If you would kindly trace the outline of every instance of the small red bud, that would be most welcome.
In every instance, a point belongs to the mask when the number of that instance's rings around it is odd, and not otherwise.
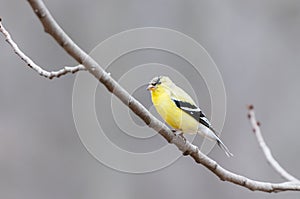
[[[252,104],[248,106],[249,111],[250,110],[253,110],[254,108],[254,106]]]

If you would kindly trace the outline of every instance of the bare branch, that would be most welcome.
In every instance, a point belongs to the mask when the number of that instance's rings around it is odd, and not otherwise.
[[[293,182],[273,183],[256,181],[229,171],[223,168],[216,162],[204,154],[195,146],[178,135],[174,135],[170,129],[156,118],[139,102],[125,90],[107,73],[99,66],[97,62],[90,57],[70,39],[70,38],[59,26],[53,18],[44,4],[41,0],[27,0],[43,25],[46,32],[50,34],[72,57],[85,66],[90,73],[106,86],[106,88],[116,96],[138,116],[151,128],[152,128],[165,138],[168,142],[172,143],[178,147],[178,149],[185,153],[190,155],[196,162],[203,165],[216,175],[222,180],[230,182],[252,190],[257,190],[267,192],[275,192],[291,190],[296,191],[300,191],[300,182]]]
[[[0,21],[0,31],[4,36],[7,43],[11,46],[14,51],[26,64],[40,75],[47,78],[51,79],[55,77],[57,77],[57,78],[63,75],[70,73],[75,73],[79,71],[86,70],[86,68],[82,65],[78,65],[73,67],[65,66],[64,68],[57,71],[52,71],[50,72],[45,70],[41,67],[34,63],[26,54],[22,52],[16,43],[15,43],[10,34],[5,28],[1,22],[1,19]]]
[[[248,106],[249,114],[248,112],[248,117],[252,126],[253,130],[254,133],[261,149],[263,152],[269,164],[273,167],[275,171],[279,174],[285,179],[289,181],[292,181],[299,182],[299,180],[290,174],[283,168],[281,166],[274,158],[271,152],[271,151],[265,142],[260,129],[260,124],[256,119],[253,105],[249,105],[251,106]]]

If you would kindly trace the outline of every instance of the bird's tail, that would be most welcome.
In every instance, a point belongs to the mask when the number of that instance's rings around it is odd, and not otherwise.
[[[225,152],[228,157],[232,157],[233,155],[222,141],[218,138],[217,141],[218,146]]]
[[[214,129],[210,127],[205,126],[201,124],[200,124],[198,128],[198,133],[199,133],[203,136],[209,138],[211,140],[216,141],[219,147],[225,152],[228,157],[234,156],[233,155],[221,140],[218,136]]]

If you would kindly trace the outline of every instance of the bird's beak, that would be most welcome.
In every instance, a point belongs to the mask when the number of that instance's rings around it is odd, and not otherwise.
[[[147,88],[147,90],[151,91],[156,87],[150,84]]]

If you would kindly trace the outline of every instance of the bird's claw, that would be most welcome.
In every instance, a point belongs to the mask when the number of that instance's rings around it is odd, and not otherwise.
[[[187,140],[184,136],[182,132],[180,134],[179,132],[179,136],[184,140],[185,143]]]
[[[185,143],[187,141],[183,134],[183,132],[179,131],[178,131],[175,129],[170,130],[176,135],[174,136],[180,136],[184,141]]]

